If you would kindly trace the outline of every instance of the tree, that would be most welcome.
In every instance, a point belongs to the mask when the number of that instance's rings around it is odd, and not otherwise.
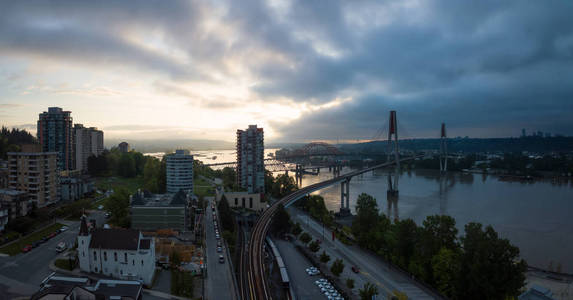
[[[320,246],[318,242],[319,241],[314,241],[309,244],[309,248],[311,251],[316,253],[319,249],[320,251]]]
[[[219,215],[223,229],[233,232],[234,232],[234,217],[227,200],[224,194],[219,202],[218,207],[218,209]]]
[[[302,231],[301,225],[297,222],[297,224],[296,222],[292,229],[292,234],[295,234],[293,235],[298,236]]]
[[[362,300],[371,300],[374,296],[379,294],[378,289],[374,284],[367,282],[363,287],[363,288],[359,290],[359,295],[361,299]]]
[[[128,153],[123,153],[120,157],[118,164],[118,167],[117,172],[119,176],[130,178],[136,176],[136,167],[134,158]]]
[[[457,236],[458,231],[455,225],[456,224],[455,219],[450,216],[442,215],[432,215],[434,216],[429,216],[424,220],[422,229],[420,227],[420,240],[417,249],[417,256],[421,265],[421,272],[417,275],[422,277],[427,283],[434,284],[433,265],[432,258],[438,254],[441,248],[445,248],[457,252],[459,249],[459,245]]]
[[[418,227],[412,219],[407,219],[396,222],[394,227],[396,240],[396,245],[394,254],[397,258],[398,264],[405,268],[409,268],[410,260],[413,256],[415,251],[417,238],[418,238]]]
[[[159,179],[161,170],[161,164],[159,160],[155,158],[150,157],[146,161],[143,171],[144,179],[144,189],[145,189],[153,193],[159,193],[160,189],[159,184]]]
[[[524,260],[519,258],[519,249],[509,243],[508,239],[501,239],[492,227],[488,226],[483,230],[481,224],[472,222],[465,225],[465,236],[461,238],[464,250],[461,259],[461,270],[459,278],[459,287],[456,289],[458,294],[456,298],[465,299],[502,299],[514,297],[515,299],[519,294],[521,289],[525,284],[525,273],[527,266]]]
[[[300,237],[301,243],[302,241],[305,245],[306,244],[312,240],[312,238],[308,233],[304,232],[303,232]]]
[[[276,198],[281,198],[297,190],[297,186],[293,178],[285,174],[280,174],[282,175],[278,175],[273,185],[273,188],[271,192],[272,196]]]
[[[354,280],[349,278],[346,280],[346,284],[349,289],[353,289],[355,285],[354,284]]]
[[[368,233],[371,232],[372,226],[377,223],[378,215],[378,210],[377,206],[376,199],[368,194],[363,193],[358,196],[357,200],[356,209],[356,217],[352,225],[352,231],[353,235],[357,238],[359,244],[363,246],[368,242]]]
[[[223,185],[227,190],[236,190],[236,173],[235,169],[229,167],[225,167],[222,171],[222,175]]]
[[[444,247],[431,259],[435,283],[435,287],[444,295],[449,298],[454,298],[457,294],[457,279],[460,275],[460,268],[461,270],[459,254],[453,250],[445,247]]]
[[[320,261],[324,263],[326,263],[330,260],[330,256],[323,250],[323,251],[320,257]]]
[[[273,219],[271,227],[273,233],[278,234],[276,233],[280,233],[289,232],[291,226],[290,217],[288,213],[282,204],[279,204],[279,205]]]
[[[105,201],[104,206],[107,211],[111,213],[110,223],[120,227],[126,228],[130,228],[129,203],[129,192],[123,188],[119,188]]]
[[[343,271],[345,266],[344,265],[343,261],[340,259],[336,259],[333,263],[331,267],[331,271],[334,275],[338,277]]]

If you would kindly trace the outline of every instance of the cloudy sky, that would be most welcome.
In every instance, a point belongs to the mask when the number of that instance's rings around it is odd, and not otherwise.
[[[462,1],[409,0],[389,1],[284,0],[142,1],[55,1],[1,1],[0,6],[0,124],[34,129],[38,114],[53,105],[70,110],[76,123],[103,128],[107,138],[155,139],[176,138],[234,140],[236,129],[252,124],[263,126],[268,141],[346,140],[351,141],[372,139],[384,127],[389,109],[397,109],[401,132],[406,137],[438,137],[440,122],[446,122],[450,136],[495,137],[519,135],[521,128],[573,135],[573,1],[500,1],[496,0]]]

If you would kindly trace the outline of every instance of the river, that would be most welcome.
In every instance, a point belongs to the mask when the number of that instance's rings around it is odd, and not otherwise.
[[[479,222],[485,225],[491,225],[502,237],[507,238],[520,249],[521,255],[530,265],[546,269],[551,263],[554,270],[560,263],[564,272],[573,273],[573,183],[555,184],[549,181],[517,182],[500,181],[495,175],[471,174],[452,172],[441,178],[439,172],[432,170],[416,170],[402,172],[399,177],[399,200],[389,204],[386,198],[388,170],[377,170],[353,178],[350,182],[350,206],[353,213],[356,200],[360,193],[368,193],[376,198],[380,211],[394,218],[396,215],[400,219],[412,218],[420,226],[427,215],[446,214],[455,218],[459,232],[463,234],[465,225],[469,222]],[[234,150],[220,150],[218,151],[199,151],[193,152],[199,160],[210,163],[236,160]],[[340,184],[316,192],[324,197],[329,210],[338,211],[340,204]],[[304,186],[328,179],[334,176],[326,169],[322,169],[320,175],[304,175],[302,182]],[[275,149],[266,149],[264,154],[273,153]],[[350,172],[351,168],[343,168],[342,173]]]

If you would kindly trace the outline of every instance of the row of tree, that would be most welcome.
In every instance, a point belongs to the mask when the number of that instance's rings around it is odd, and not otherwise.
[[[274,198],[281,198],[297,190],[298,187],[294,179],[286,174],[281,174],[275,177],[274,177],[270,171],[265,171],[264,184],[265,182],[265,192],[270,195]]]
[[[21,150],[19,145],[24,144],[33,144],[37,143],[37,139],[31,134],[27,131],[16,128],[9,129],[3,125],[0,131],[0,159],[5,159],[7,158],[6,154],[9,152],[16,152]]]
[[[317,195],[310,195],[298,200],[295,204],[297,207],[309,213],[310,216],[319,221],[323,223],[328,227],[332,226],[334,221],[334,217],[330,211],[326,207],[323,196]]]
[[[459,239],[455,221],[452,217],[443,215],[428,216],[422,226],[418,226],[411,218],[393,222],[385,215],[379,213],[375,198],[367,194],[362,194],[358,196],[356,208],[357,215],[352,225],[352,232],[360,246],[371,250],[391,261],[420,279],[433,286],[450,299],[504,299],[508,297],[517,297],[525,283],[525,272],[527,267],[525,261],[519,258],[519,249],[511,244],[507,239],[501,239],[491,226],[484,227],[478,223],[470,223],[465,226],[465,235]]]

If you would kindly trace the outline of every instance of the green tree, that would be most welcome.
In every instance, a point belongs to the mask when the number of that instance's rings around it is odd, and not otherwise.
[[[296,222],[292,229],[292,234],[296,236],[298,236],[302,231],[301,225],[297,222],[297,224]]]
[[[442,294],[449,298],[455,298],[457,294],[457,279],[460,275],[461,266],[459,254],[453,250],[445,247],[444,247],[431,259],[435,282],[435,286],[440,292]]]
[[[320,250],[320,246],[318,242],[319,241],[314,241],[309,244],[309,249],[313,252],[318,252],[316,251]]]
[[[129,178],[137,176],[136,175],[136,168],[135,161],[130,153],[123,153],[120,157],[117,168],[117,174],[120,176]]]
[[[229,167],[225,167],[222,171],[222,176],[223,186],[228,190],[236,190],[236,173],[235,169]]]
[[[378,215],[378,209],[376,199],[368,194],[363,193],[358,196],[357,200],[356,209],[356,217],[353,222],[352,227],[352,231],[353,235],[357,238],[358,243],[362,246],[366,246],[369,240],[368,234],[372,231],[372,226],[377,223]]]
[[[334,275],[338,277],[343,271],[345,266],[344,265],[343,261],[340,259],[336,259],[333,263],[331,267],[331,271]]]
[[[271,192],[273,197],[277,198],[281,198],[297,190],[297,186],[293,178],[285,174],[280,174],[282,175],[278,175],[273,185],[273,188]]]
[[[456,224],[455,219],[450,216],[442,215],[432,215],[434,216],[429,216],[424,220],[423,225],[420,229],[420,240],[417,249],[417,254],[421,270],[417,275],[422,277],[427,283],[434,284],[433,265],[432,258],[443,248],[458,252],[459,246],[457,235],[458,231],[455,225]]]
[[[288,213],[282,204],[279,204],[279,205],[273,219],[271,226],[271,231],[276,234],[278,233],[282,233],[289,232],[291,226],[290,217]]]
[[[144,189],[145,189],[153,193],[159,193],[160,191],[159,182],[159,178],[161,170],[161,164],[159,160],[155,158],[149,158],[146,162],[143,170],[144,180]]]
[[[218,207],[219,216],[223,229],[233,232],[234,232],[235,228],[234,227],[234,217],[227,200],[225,196],[226,195],[223,195],[217,207]]]
[[[353,279],[348,278],[346,281],[346,284],[349,289],[353,289],[355,285],[354,283],[355,283]]]
[[[117,226],[125,228],[129,228],[131,223],[129,213],[129,193],[125,188],[120,188],[115,190],[113,194],[104,202],[105,209],[111,213],[110,223]]]
[[[461,238],[463,251],[461,262],[461,270],[459,278],[458,298],[463,299],[503,299],[512,297],[516,298],[520,293],[521,288],[525,285],[525,274],[527,266],[524,260],[519,258],[519,249],[509,243],[508,239],[501,239],[492,227],[488,225],[483,231],[481,223],[468,223],[465,227],[465,236]]]
[[[308,233],[304,232],[303,232],[300,237],[301,242],[303,242],[305,244],[309,243],[312,239],[312,238]]]
[[[359,289],[359,295],[361,300],[371,300],[374,296],[379,294],[378,289],[374,284],[367,282],[363,287],[362,289]]]
[[[323,251],[320,257],[320,261],[324,263],[326,263],[330,260],[330,256],[324,251]]]
[[[415,252],[417,239],[418,239],[418,227],[412,219],[404,219],[406,220],[401,220],[395,223],[394,227],[396,242],[394,255],[396,256],[398,264],[404,268],[409,268],[411,258],[412,258]]]

